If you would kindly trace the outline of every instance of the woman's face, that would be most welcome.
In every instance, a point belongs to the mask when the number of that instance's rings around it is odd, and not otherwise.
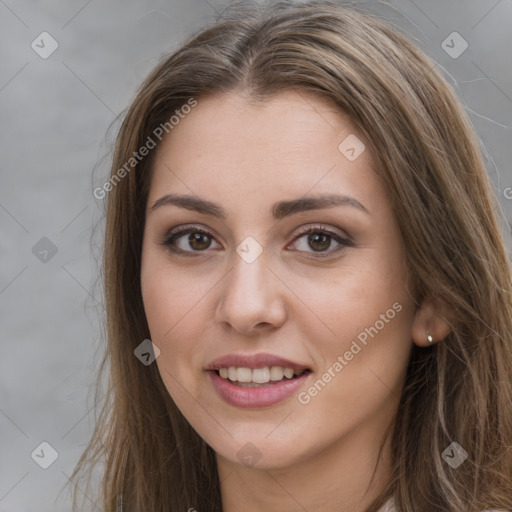
[[[415,310],[407,290],[403,242],[382,182],[373,171],[369,147],[343,114],[309,93],[285,92],[258,106],[249,102],[235,92],[199,100],[197,106],[175,126],[159,148],[150,189],[143,244],[141,279],[144,306],[153,343],[161,350],[156,363],[167,390],[191,425],[224,461],[263,468],[280,468],[306,461],[345,445],[359,453],[376,448],[385,429],[395,416],[411,345],[411,324]]]

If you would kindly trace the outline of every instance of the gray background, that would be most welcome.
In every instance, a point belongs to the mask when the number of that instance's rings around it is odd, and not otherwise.
[[[0,311],[1,340],[0,381],[0,512],[70,511],[68,490],[59,494],[93,430],[94,410],[91,389],[101,352],[102,302],[98,279],[103,209],[103,201],[93,198],[92,189],[103,184],[108,168],[112,140],[119,123],[110,124],[128,105],[142,79],[164,53],[175,48],[184,37],[214,20],[223,3],[212,0],[88,0],[0,0],[0,101],[1,153],[0,220],[1,224]],[[441,66],[461,97],[487,150],[487,165],[508,219],[512,219],[512,196],[504,192],[512,183],[511,165],[512,79],[510,51],[512,47],[512,0],[395,0],[387,3],[361,2],[368,10],[384,15],[406,30]],[[48,469],[41,468],[30,455],[45,440],[58,452],[58,457]],[[41,46],[39,35],[46,30],[58,43],[57,51],[44,60],[30,47],[33,40]],[[470,46],[456,59],[442,48],[442,42],[456,30]],[[50,451],[38,448],[39,460],[48,460]],[[503,227],[510,248],[510,225],[504,220]],[[459,41],[446,43],[459,50]],[[51,245],[58,251],[52,256]]]

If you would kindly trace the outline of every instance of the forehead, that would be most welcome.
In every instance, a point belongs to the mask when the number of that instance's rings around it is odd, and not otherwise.
[[[330,103],[309,92],[287,91],[257,104],[238,93],[226,93],[198,100],[197,106],[174,126],[159,147],[151,184],[149,201],[155,200],[162,194],[172,192],[194,193],[203,196],[220,195],[227,201],[243,201],[249,209],[248,198],[255,202],[291,196],[296,197],[310,193],[327,193],[364,194],[371,203],[369,196],[383,192],[374,170],[368,144],[347,117]]]

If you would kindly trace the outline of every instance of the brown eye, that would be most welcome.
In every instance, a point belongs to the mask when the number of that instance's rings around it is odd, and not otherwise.
[[[337,253],[347,247],[355,245],[349,238],[345,238],[339,234],[335,233],[324,227],[320,226],[306,228],[300,231],[293,244],[297,250],[308,253],[312,253],[314,257],[320,258],[329,256]],[[333,243],[338,245],[333,250],[328,250],[332,247]]]
[[[295,250],[311,254],[317,258],[327,257],[337,253],[347,247],[355,245],[351,240],[320,226],[304,228],[294,240]],[[197,227],[191,226],[181,226],[171,231],[167,236],[160,244],[167,247],[173,253],[188,256],[193,256],[210,249],[217,249],[221,248],[211,233]],[[333,244],[338,244],[332,250]],[[217,243],[217,247],[211,245]]]
[[[315,250],[323,251],[329,248],[331,244],[332,238],[330,235],[323,233],[315,233],[313,234],[309,234],[307,239],[309,247]]]
[[[189,235],[187,242],[194,250],[202,250],[207,249],[211,245],[211,241],[208,235],[201,233],[193,233]]]
[[[179,227],[169,233],[168,236],[159,244],[166,246],[171,252],[186,255],[194,255],[194,253],[204,252],[212,246],[213,237],[209,232],[193,227]]]

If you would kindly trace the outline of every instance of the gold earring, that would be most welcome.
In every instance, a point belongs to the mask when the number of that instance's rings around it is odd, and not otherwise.
[[[427,335],[428,343],[431,344],[433,343],[433,338],[427,329],[426,331],[425,331]]]

